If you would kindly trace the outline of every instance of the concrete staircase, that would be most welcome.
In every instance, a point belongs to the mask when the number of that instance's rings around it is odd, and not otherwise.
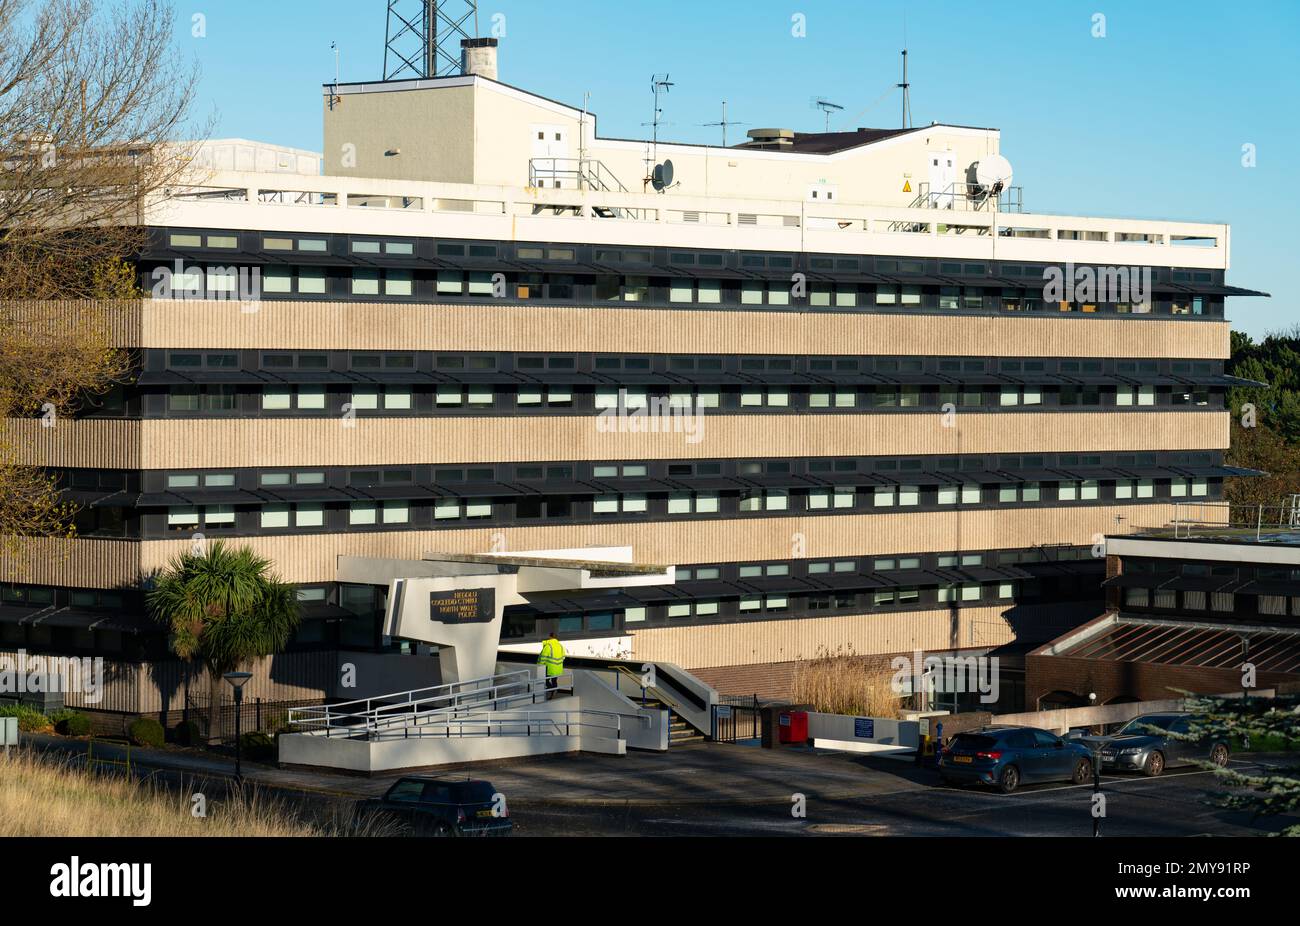
[[[656,698],[648,697],[643,701],[639,698],[633,699],[637,705],[652,709],[669,710],[669,748],[679,746],[705,742],[705,737],[677,713],[671,706]]]

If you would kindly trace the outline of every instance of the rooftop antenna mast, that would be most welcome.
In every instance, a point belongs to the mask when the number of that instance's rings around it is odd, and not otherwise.
[[[652,165],[657,164],[657,152],[658,130],[661,123],[662,109],[660,105],[660,95],[668,93],[671,87],[676,85],[669,80],[669,74],[652,75],[651,86],[654,102],[653,117],[651,123],[647,123],[652,127],[652,145],[645,158],[646,168],[646,175],[643,181],[643,189],[651,183],[652,177]]]
[[[725,99],[722,103],[722,118],[720,122],[702,124],[702,127],[721,127],[722,137],[722,146],[727,148],[727,127],[733,125],[745,125],[748,123],[742,122],[729,121],[727,117],[727,102]]]
[[[825,115],[825,131],[829,132],[830,121],[831,113],[844,110],[843,106],[829,101],[822,98],[817,98],[814,102],[814,107],[822,110]]]
[[[330,48],[334,52],[335,66],[335,72],[333,84],[330,89],[329,102],[329,109],[332,111],[337,103],[340,99],[338,95],[339,75],[339,50],[336,41],[332,41]]]
[[[652,135],[654,150],[654,157],[657,158],[657,138],[662,112],[660,105],[660,94],[667,94],[674,83],[669,80],[669,74],[661,75],[652,75],[652,91],[654,99],[654,109],[652,123]]]
[[[902,128],[907,129],[912,127],[912,119],[910,105],[910,84],[908,80],[908,52],[905,47],[902,51],[902,82],[896,85],[902,90]]]
[[[384,62],[384,80],[422,79],[460,75],[461,70],[460,40],[478,37],[478,0],[387,0],[387,17]]]

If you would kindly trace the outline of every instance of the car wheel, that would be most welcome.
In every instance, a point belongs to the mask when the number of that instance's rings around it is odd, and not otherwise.
[[[1092,765],[1090,759],[1082,758],[1077,762],[1071,779],[1074,784],[1079,785],[1088,782],[1092,776]]]
[[[1212,748],[1209,759],[1212,764],[1221,767],[1227,766],[1229,759],[1229,751],[1225,744],[1217,744]]]
[[[1163,771],[1165,767],[1165,760],[1163,754],[1158,751],[1153,751],[1148,757],[1142,769],[1143,774],[1149,777],[1155,777],[1160,775]]]
[[[1003,770],[998,779],[998,787],[1002,793],[1011,793],[1017,788],[1020,782],[1020,774],[1018,768],[1013,765],[1007,765]]]

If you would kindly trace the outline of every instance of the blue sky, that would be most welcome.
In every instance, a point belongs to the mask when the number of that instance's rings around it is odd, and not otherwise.
[[[1292,0],[1087,0],[643,0],[484,0],[478,14],[484,35],[501,14],[501,80],[577,106],[588,92],[602,135],[644,137],[651,110],[650,75],[667,71],[676,85],[664,102],[664,138],[718,143],[721,100],[728,100],[733,137],[756,125],[821,130],[825,118],[811,103],[818,95],[845,106],[841,127],[899,125],[899,52],[906,27],[914,120],[997,127],[1030,211],[1229,222],[1232,226],[1232,283],[1273,293],[1274,299],[1230,299],[1227,311],[1235,326],[1256,336],[1300,322],[1300,301],[1284,287],[1284,275],[1297,264],[1296,231],[1286,220],[1300,205],[1300,178],[1285,169],[1300,157],[1300,87],[1294,48],[1300,37],[1300,4]],[[202,67],[196,113],[216,118],[215,136],[241,136],[319,150],[321,143],[319,86],[335,74],[331,42],[339,43],[343,81],[381,78],[386,0],[176,0],[177,45]],[[792,36],[793,15],[806,16],[806,37]],[[1242,167],[1244,144],[1255,145],[1256,167]],[[1095,13],[1105,15],[1105,38],[1092,37]],[[195,14],[202,14],[204,37],[193,36]]]

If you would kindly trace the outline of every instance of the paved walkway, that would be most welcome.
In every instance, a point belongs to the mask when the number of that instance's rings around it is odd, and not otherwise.
[[[752,746],[705,743],[671,748],[667,753],[631,751],[623,757],[588,754],[572,754],[437,768],[427,774],[486,777],[515,804],[579,805],[788,804],[796,793],[823,799],[849,799],[919,789],[929,784],[928,777],[909,762],[800,749],[767,750]],[[381,795],[400,774],[366,777],[303,769],[286,769],[244,762],[244,780],[266,787],[352,798]],[[234,760],[198,750],[131,748],[132,763],[145,767],[202,777],[233,777]],[[44,749],[80,755],[86,751],[87,742],[49,735],[24,735],[24,739]],[[95,755],[116,759],[125,755],[125,747],[96,740]]]

